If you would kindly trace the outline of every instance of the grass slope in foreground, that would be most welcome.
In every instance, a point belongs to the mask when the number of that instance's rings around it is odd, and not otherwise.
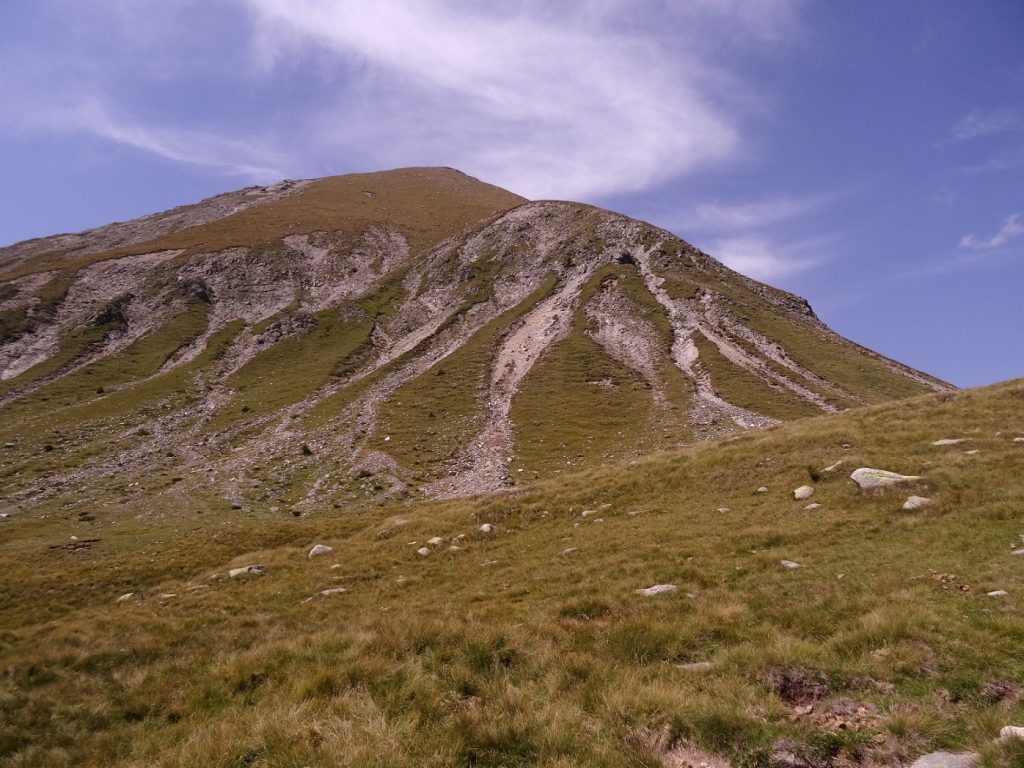
[[[366,509],[290,521],[226,510],[218,498],[157,495],[119,518],[75,523],[55,509],[0,525],[0,563],[7,585],[0,607],[0,764],[15,766],[659,766],[688,749],[748,766],[777,764],[787,754],[807,765],[895,765],[933,749],[980,748],[986,767],[1022,765],[1022,743],[990,741],[1003,724],[1024,724],[1024,626],[1019,613],[1024,586],[1022,547],[1024,478],[1024,379],[987,389],[925,397],[801,422],[541,483],[511,495]],[[922,475],[918,484],[873,495],[859,492],[847,475],[860,465]],[[212,576],[251,562],[265,565],[267,574],[245,580]],[[792,499],[793,487],[813,484],[815,511]],[[932,497],[933,505],[910,513],[900,507],[910,493]],[[673,592],[645,598],[634,591],[660,582],[678,585]],[[71,534],[99,540],[74,552],[65,546]],[[306,553],[318,541],[334,551],[311,560]],[[946,436],[967,441],[950,447],[931,444]]]

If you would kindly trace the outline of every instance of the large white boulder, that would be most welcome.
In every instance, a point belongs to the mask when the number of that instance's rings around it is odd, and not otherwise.
[[[333,548],[329,546],[321,544],[315,544],[308,553],[308,559],[310,559],[333,551]]]
[[[862,489],[867,489],[892,486],[897,484],[919,480],[920,476],[909,476],[889,471],[871,468],[863,467],[853,471],[850,476]]]

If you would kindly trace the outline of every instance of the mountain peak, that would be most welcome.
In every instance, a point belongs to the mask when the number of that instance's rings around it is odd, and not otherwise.
[[[573,202],[529,201],[448,168],[406,168],[247,188],[142,219],[15,245],[0,251],[4,279],[0,303],[0,427],[15,443],[34,450],[50,444],[62,456],[61,476],[79,488],[106,486],[111,471],[127,485],[163,471],[185,478],[173,492],[212,484],[233,504],[309,512],[325,505],[390,497],[466,495],[784,421],[949,387],[848,341],[823,326],[805,300],[742,276],[664,229],[609,211]],[[56,486],[46,473],[16,480],[18,502],[30,506]],[[92,451],[74,449],[88,435]]]

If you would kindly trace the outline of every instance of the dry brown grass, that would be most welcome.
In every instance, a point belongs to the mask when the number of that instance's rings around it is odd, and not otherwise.
[[[0,761],[13,766],[109,765],[310,766],[655,766],[659,763],[637,734],[667,729],[668,739],[749,765],[764,765],[783,739],[822,765],[903,761],[930,749],[987,745],[1000,726],[1024,718],[1018,692],[1024,683],[1024,632],[1018,614],[1024,574],[1009,545],[1020,545],[1024,447],[1011,439],[1024,432],[1024,381],[983,390],[924,398],[801,422],[627,464],[612,464],[508,494],[454,502],[356,508],[300,519],[228,510],[214,490],[188,497],[170,488],[88,523],[69,519],[58,509],[0,524],[0,562],[8,585],[1,602]],[[879,494],[859,493],[846,475],[862,464],[923,475],[913,487]],[[801,675],[822,682],[807,713],[783,698]],[[847,698],[872,710],[838,729],[830,713]],[[211,576],[254,561],[266,565],[267,575],[242,581]],[[806,512],[789,490],[812,481],[822,509]],[[985,747],[990,766],[1016,765],[1019,749]],[[899,509],[910,491],[933,497],[934,506],[910,514]],[[963,436],[979,454],[930,445],[936,438]],[[668,581],[680,589],[649,599],[633,590]],[[61,548],[71,534],[100,541],[76,553]],[[317,540],[335,547],[333,553],[308,561],[307,550]],[[414,553],[432,535],[446,540],[426,558]],[[820,468],[841,458],[842,470],[821,475]],[[323,598],[317,592],[336,585],[349,591]],[[784,557],[804,565],[793,572],[778,565]],[[477,530],[484,520],[498,526],[494,535]],[[999,587],[1011,594],[1000,600],[984,594]]]

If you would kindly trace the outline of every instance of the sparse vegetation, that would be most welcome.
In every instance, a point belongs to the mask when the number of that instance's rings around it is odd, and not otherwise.
[[[798,396],[729,361],[742,353],[842,408],[920,393],[917,376],[821,329],[798,298],[744,279],[661,231],[588,206],[535,202],[493,219],[521,199],[449,170],[409,170],[318,181],[290,197],[130,246],[82,255],[18,252],[16,274],[51,271],[0,293],[14,303],[0,318],[0,352],[10,373],[19,354],[38,364],[0,383],[0,568],[10,589],[0,590],[0,764],[15,766],[461,766],[465,768],[672,765],[719,757],[741,766],[897,764],[933,748],[977,747],[991,768],[1019,764],[1019,745],[990,741],[1002,725],[1024,718],[1024,635],[1017,617],[1021,574],[1020,476],[1023,381],[967,393],[948,392],[827,416]],[[915,484],[883,492],[860,492],[847,475],[864,464],[922,476]],[[110,282],[75,283],[90,263],[163,249],[181,251],[103,271]],[[732,405],[794,422],[755,433],[734,428]],[[510,421],[489,445],[477,436],[511,402]],[[690,362],[732,406],[699,395]],[[793,498],[793,488],[811,483],[815,510]],[[909,493],[930,497],[925,507],[901,509]],[[330,281],[350,279],[358,289],[335,293]],[[969,444],[933,446],[938,437],[963,437]],[[309,557],[314,542],[331,546],[330,556]],[[781,353],[820,376],[791,371]],[[718,442],[687,444],[733,428]],[[306,247],[284,239],[313,233]]]
[[[134,503],[104,504],[92,521],[55,515],[21,518],[0,528],[0,558],[11,590],[2,595],[0,755],[11,765],[578,765],[659,765],[641,734],[665,729],[670,739],[751,765],[764,765],[780,743],[820,761],[906,760],[929,749],[983,745],[987,766],[1016,765],[1017,745],[986,746],[1001,725],[1024,718],[1022,632],[1015,612],[1024,577],[1006,545],[1019,540],[1020,450],[1004,430],[1018,428],[1024,381],[953,397],[935,396],[827,417],[547,481],[517,494],[356,510],[298,520],[230,509],[212,492],[184,498],[171,489],[149,497],[143,522]],[[788,490],[836,459],[923,474],[919,487],[873,495],[859,493],[843,472],[822,473],[815,486],[823,508],[807,513]],[[970,435],[977,456],[930,446],[936,435]],[[266,576],[217,580],[210,575],[250,561],[266,565]],[[937,503],[923,512],[901,512],[900,501],[911,490],[925,490]],[[310,541],[329,543],[341,568],[304,557]],[[633,590],[665,581],[679,585],[678,591],[645,599]],[[399,537],[379,537],[395,514],[409,520]],[[423,559],[414,550],[435,534],[446,542]],[[76,550],[64,545],[70,532],[96,543]],[[348,592],[302,601],[335,584]],[[495,536],[474,532],[482,520],[499,526]],[[458,533],[468,533],[456,553],[445,548]],[[1011,594],[1001,601],[984,595],[999,586]],[[804,565],[793,572],[779,567],[781,557]],[[850,710],[849,700],[868,714],[830,715]]]

